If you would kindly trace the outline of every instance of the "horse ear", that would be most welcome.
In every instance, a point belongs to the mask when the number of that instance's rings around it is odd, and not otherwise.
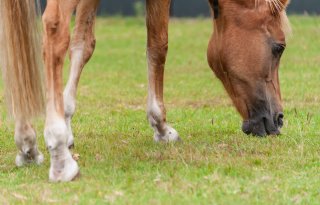
[[[209,3],[212,9],[214,18],[217,19],[219,15],[219,0],[209,0]]]

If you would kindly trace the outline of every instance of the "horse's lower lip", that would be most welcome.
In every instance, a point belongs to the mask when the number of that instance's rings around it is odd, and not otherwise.
[[[268,135],[277,135],[281,134],[280,131],[280,126],[274,129],[270,130],[268,130],[266,125],[265,122],[255,123],[253,123],[253,121],[248,120],[244,120],[242,126],[242,130],[245,134],[249,135],[252,134],[253,136],[257,136],[262,137]]]

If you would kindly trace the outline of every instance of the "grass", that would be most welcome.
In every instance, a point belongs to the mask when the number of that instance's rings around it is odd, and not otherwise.
[[[319,90],[320,68],[320,17],[291,16],[294,34],[288,43],[288,47],[283,58],[280,72],[286,119],[282,135],[278,137],[257,138],[244,135],[240,130],[241,119],[235,110],[220,83],[211,72],[206,62],[206,47],[211,31],[211,23],[209,19],[184,20],[172,20],[170,28],[170,48],[166,72],[165,96],[169,121],[179,132],[183,139],[183,143],[173,144],[155,144],[152,139],[153,133],[146,120],[145,110],[147,86],[145,52],[146,34],[143,20],[118,18],[98,19],[96,32],[98,41],[95,55],[83,72],[78,98],[78,111],[74,118],[73,127],[76,138],[76,145],[74,153],[78,153],[82,177],[75,182],[54,184],[48,182],[49,157],[44,145],[42,120],[36,123],[40,148],[45,154],[45,164],[39,167],[32,165],[19,169],[15,167],[14,160],[16,153],[13,137],[13,125],[4,119],[5,115],[4,105],[1,107],[0,152],[0,204],[7,204],[151,204],[316,204],[320,204],[320,94]]]

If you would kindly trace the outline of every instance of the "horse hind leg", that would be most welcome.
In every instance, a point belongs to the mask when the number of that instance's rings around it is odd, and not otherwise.
[[[79,172],[78,164],[72,157],[67,145],[68,135],[68,131],[65,119],[63,99],[62,89],[63,87],[62,72],[64,60],[70,41],[69,28],[71,16],[79,2],[79,0],[47,0],[47,7],[43,16],[44,32],[44,59],[46,70],[46,86],[47,90],[46,119],[44,134],[46,144],[51,156],[51,162],[49,174],[49,179],[54,182],[59,181],[69,181],[75,178]]]
[[[19,152],[16,157],[16,161],[15,161],[17,166],[20,167],[26,164],[28,164],[34,162],[39,165],[44,161],[44,159],[43,155],[38,149],[36,139],[36,133],[31,124],[28,120],[24,120],[20,119],[16,120],[15,127],[15,133],[14,137],[16,145],[19,150]]]
[[[149,121],[155,132],[154,137],[155,141],[176,141],[180,140],[177,131],[170,126],[166,122],[166,113],[163,100],[163,84],[164,70],[166,59],[168,47],[168,28],[169,16],[170,0],[163,0],[159,1],[153,0],[147,0],[147,26],[148,40],[147,46],[148,68],[148,76],[149,80],[148,93],[147,116]]]
[[[68,131],[68,146],[72,147],[74,143],[74,139],[71,126],[71,121],[76,109],[76,97],[77,89],[80,78],[81,73],[85,65],[90,59],[94,51],[95,47],[94,25],[96,13],[99,1],[100,0],[82,0],[77,7],[76,19],[76,23],[70,47],[70,62],[71,60],[70,75],[66,87],[64,91],[64,103],[65,115]]]

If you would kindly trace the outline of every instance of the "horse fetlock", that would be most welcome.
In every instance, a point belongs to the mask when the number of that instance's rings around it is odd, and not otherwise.
[[[152,127],[157,127],[161,128],[165,121],[165,119],[164,114],[160,108],[160,107],[156,101],[157,100],[151,99],[150,101],[150,98],[148,104],[147,117],[149,122]]]
[[[178,133],[175,129],[168,125],[165,125],[165,127],[163,131],[160,133],[156,128],[155,131],[154,138],[155,142],[172,142],[181,141],[181,140]]]
[[[77,162],[73,159],[71,154],[67,146],[60,145],[50,152],[51,158],[51,164],[49,174],[49,180],[52,182],[64,182],[71,181],[77,177],[79,173],[79,168]]]
[[[66,118],[67,128],[68,129],[67,132],[68,130],[67,137],[67,145],[69,148],[70,149],[74,147],[74,138],[71,125],[71,118]]]
[[[14,137],[16,145],[19,150],[19,153],[17,154],[15,162],[18,167],[34,162],[38,164],[42,163],[44,159],[43,155],[38,149],[36,141],[36,133],[32,127],[29,123],[25,123],[17,122],[16,124],[15,133]]]
[[[66,146],[68,138],[68,130],[66,124],[64,120],[60,120],[62,121],[58,121],[50,125],[47,125],[44,131],[44,134],[46,145],[49,151],[53,150],[60,146],[61,144],[62,146],[64,145]]]
[[[19,150],[23,151],[27,151],[32,149],[36,144],[36,134],[33,128],[29,124],[25,123],[16,123],[14,139],[15,139],[16,146],[17,146]]]
[[[68,134],[67,145],[68,148],[70,149],[74,148],[74,137],[71,130],[70,130]]]
[[[160,125],[164,123],[163,117],[162,119],[161,115],[156,114],[152,112],[148,112],[147,117],[150,124],[153,128],[158,127],[163,127]]]
[[[65,116],[67,128],[67,144],[69,148],[73,147],[74,145],[74,139],[71,124],[72,118],[75,112],[76,106],[75,99],[69,95],[65,92],[64,95],[64,102]]]
[[[156,101],[157,100],[155,100],[151,98],[148,102],[147,118],[148,118],[150,124],[154,130],[155,134],[154,135],[154,140],[157,142],[161,142],[159,141],[166,142],[171,142],[178,141],[180,140],[178,132],[173,128],[167,124],[166,123],[164,107],[162,105],[162,110],[160,107]]]

